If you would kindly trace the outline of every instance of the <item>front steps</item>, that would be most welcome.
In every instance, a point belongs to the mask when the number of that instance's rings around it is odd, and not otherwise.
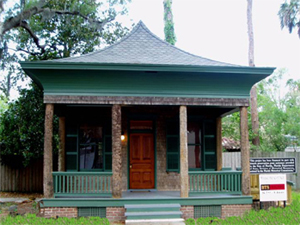
[[[128,225],[146,224],[150,225],[154,224],[175,225],[184,225],[184,221],[181,217],[182,213],[180,210],[181,206],[180,204],[140,204],[136,205],[125,205],[126,212],[125,213],[126,219],[125,223]]]

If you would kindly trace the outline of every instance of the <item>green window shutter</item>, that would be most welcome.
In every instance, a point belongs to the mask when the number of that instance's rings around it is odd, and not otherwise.
[[[167,122],[166,137],[166,158],[167,162],[166,163],[167,167],[167,171],[172,172],[178,172],[179,174],[180,166],[180,147],[179,128],[179,122],[177,121],[169,121],[171,122]]]
[[[68,123],[67,122],[66,131],[66,147],[65,145],[66,151],[66,170],[69,171],[78,171],[78,131],[77,126],[76,124]]]
[[[203,128],[204,132],[203,139],[203,143],[204,161],[204,170],[215,170],[216,168],[216,125],[214,121],[212,121],[206,120],[208,121],[203,121]]]
[[[106,171],[111,171],[112,169],[112,139],[111,135],[105,135],[104,138],[104,169]]]

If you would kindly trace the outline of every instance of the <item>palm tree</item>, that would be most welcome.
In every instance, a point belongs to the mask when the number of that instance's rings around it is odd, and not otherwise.
[[[278,13],[281,23],[281,28],[287,27],[290,33],[292,32],[294,28],[298,28],[298,35],[300,39],[300,0],[290,0],[289,2],[285,1],[286,2],[282,4]]]

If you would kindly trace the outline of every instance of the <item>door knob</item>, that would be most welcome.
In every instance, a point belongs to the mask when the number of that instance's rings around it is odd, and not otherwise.
[[[131,170],[132,166],[132,165],[130,165],[129,167]]]

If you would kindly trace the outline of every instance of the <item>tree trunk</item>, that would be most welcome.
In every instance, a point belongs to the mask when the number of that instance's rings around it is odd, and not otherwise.
[[[241,156],[242,176],[242,191],[243,195],[250,195],[250,150],[249,143],[248,124],[247,107],[241,107],[240,110],[240,136],[241,152]]]
[[[121,106],[119,105],[113,105],[112,110],[112,171],[113,175],[112,176],[112,194],[113,198],[121,198],[122,196],[122,179],[121,172],[122,174],[121,168],[122,164],[121,145]]]
[[[180,155],[180,172],[181,192],[181,197],[186,198],[188,197],[189,190],[188,185],[189,178],[188,171],[188,159],[187,140],[187,107],[185,106],[180,106]]]
[[[43,170],[44,176],[44,183],[43,181],[44,189],[44,196],[45,198],[49,198],[53,197],[53,179],[52,174],[53,166],[52,149],[53,143],[52,145],[53,131],[53,121],[54,105],[52,104],[46,104],[45,119],[45,124],[44,145],[44,172]]]
[[[254,135],[252,142],[255,146],[259,146],[260,145],[259,136],[259,123],[257,105],[257,99],[256,86],[253,86],[250,92],[251,112],[251,116],[252,128]],[[254,61],[254,38],[253,34],[252,13],[252,0],[247,0],[247,14],[248,34],[249,43],[248,56],[248,60],[249,66],[253,67],[255,66]]]

